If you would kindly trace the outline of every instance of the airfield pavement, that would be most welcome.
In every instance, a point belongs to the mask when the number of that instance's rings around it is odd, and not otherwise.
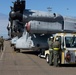
[[[27,51],[22,50],[20,53],[14,52],[13,48],[9,46],[11,45],[10,44],[9,41],[5,41],[4,44],[4,49],[1,53],[0,51],[0,75],[76,75],[76,65],[72,66],[61,66],[59,67],[49,66],[49,64],[47,64],[46,60],[42,58],[39,58],[37,55],[36,51],[34,51],[28,50],[30,51],[26,50]]]

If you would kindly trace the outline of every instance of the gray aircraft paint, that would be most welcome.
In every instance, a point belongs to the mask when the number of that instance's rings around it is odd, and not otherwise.
[[[10,14],[10,17],[11,19],[16,21],[17,23],[16,28],[15,26],[12,30],[16,29],[15,28],[19,29],[18,28],[20,29],[22,34],[23,34],[16,42],[16,43],[15,47],[21,49],[25,49],[36,48],[38,47],[43,48],[48,47],[47,40],[51,35],[51,34],[55,33],[54,34],[58,32],[76,32],[76,25],[75,21],[76,23],[76,18],[73,18],[65,17],[59,14],[50,12],[36,11],[37,10],[24,9],[23,12],[20,13],[19,10],[17,11],[12,10]],[[30,27],[29,31],[27,31],[26,24],[27,24],[30,23]]]

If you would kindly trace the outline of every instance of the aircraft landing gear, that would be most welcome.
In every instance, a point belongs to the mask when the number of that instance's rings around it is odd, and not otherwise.
[[[38,57],[39,56],[40,58],[44,57],[45,49],[40,49]]]
[[[20,54],[20,49],[16,49],[14,46],[14,51],[19,52]]]

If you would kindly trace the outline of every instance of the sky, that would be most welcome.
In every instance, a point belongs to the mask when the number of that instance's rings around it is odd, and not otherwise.
[[[35,10],[45,11],[48,12],[48,8],[47,10],[48,7],[52,8],[50,12],[52,12],[60,14],[63,16],[65,16],[76,17],[76,0],[26,0],[26,9],[30,9]],[[7,19],[4,23],[3,18],[2,20],[1,15],[5,15],[4,14],[8,16],[10,11],[10,6],[13,6],[13,3],[11,3],[17,0],[0,0],[0,15],[1,13],[0,18],[0,35],[3,34],[4,34],[5,37],[5,33],[7,37],[7,31],[6,27],[8,23],[8,17]]]
[[[52,12],[55,12],[60,14],[64,16],[76,16],[76,0],[26,0],[26,8],[29,9],[37,10],[44,11],[48,11],[48,9],[46,8],[51,7],[52,9],[51,13]],[[8,15],[10,10],[10,6],[14,5],[13,4],[12,2],[16,1],[14,0],[0,0],[0,13],[2,13]]]

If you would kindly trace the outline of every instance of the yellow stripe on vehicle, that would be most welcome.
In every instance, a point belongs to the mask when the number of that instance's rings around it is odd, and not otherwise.
[[[64,52],[62,52],[61,63],[62,64],[64,64],[64,60],[65,60],[64,56]]]

